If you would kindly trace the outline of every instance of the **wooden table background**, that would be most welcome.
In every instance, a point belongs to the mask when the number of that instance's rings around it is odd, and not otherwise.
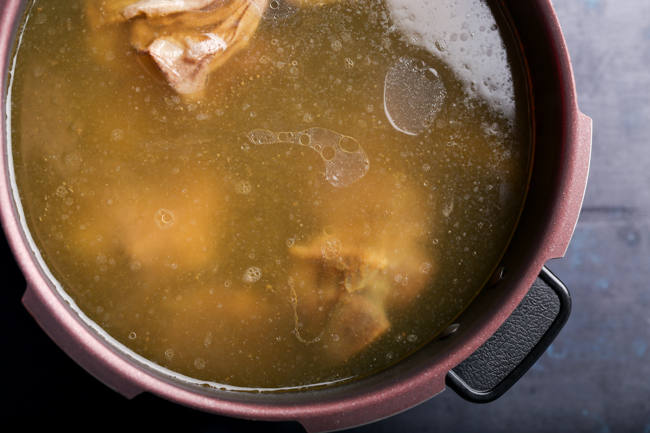
[[[595,121],[591,171],[583,210],[566,258],[547,264],[568,286],[573,298],[573,313],[562,333],[527,375],[499,400],[486,405],[473,405],[462,400],[449,390],[409,411],[350,432],[623,432],[650,433],[650,196],[650,0],[554,0],[572,57],[581,110]],[[24,283],[5,243],[0,246],[3,255],[0,318],[2,389],[0,400],[0,426],[18,418],[24,427],[43,422],[52,427],[95,429],[111,425],[129,430],[128,426],[160,428],[183,427],[183,431],[226,432],[247,430],[280,431],[303,431],[297,423],[276,424],[244,421],[196,412],[145,394],[128,401],[98,382],[70,360],[42,332],[20,304]]]

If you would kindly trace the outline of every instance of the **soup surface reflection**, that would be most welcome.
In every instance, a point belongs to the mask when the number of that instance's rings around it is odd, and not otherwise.
[[[234,50],[187,83],[174,82],[152,53],[156,37],[191,44],[197,28],[217,34],[222,27],[202,27],[195,21],[248,0],[232,0],[191,12],[177,11],[160,18],[141,14],[125,19],[123,10],[137,1],[37,0],[31,5],[18,49],[11,90],[12,151],[17,186],[28,227],[38,252],[64,291],[80,311],[122,345],[154,363],[184,376],[225,386],[272,389],[327,384],[368,375],[402,359],[439,333],[470,303],[497,265],[513,232],[525,198],[532,146],[526,83],[515,42],[499,12],[486,2],[434,0],[420,3],[402,0],[314,1],[264,3],[250,31],[222,38]]]

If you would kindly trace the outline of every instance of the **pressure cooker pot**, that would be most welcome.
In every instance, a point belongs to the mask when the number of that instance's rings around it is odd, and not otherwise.
[[[376,373],[334,386],[293,391],[257,392],[236,391],[197,385],[166,373],[164,368],[154,368],[134,353],[97,331],[97,326],[77,313],[54,282],[52,274],[36,252],[27,227],[12,168],[10,83],[14,69],[14,56],[29,0],[2,0],[0,11],[0,71],[2,75],[2,151],[0,155],[0,202],[3,227],[12,250],[28,284],[22,302],[37,322],[68,355],[99,380],[128,398],[147,392],[199,410],[240,418],[273,421],[297,420],[309,431],[328,431],[352,427],[390,416],[431,398],[449,386],[467,400],[488,403],[506,392],[535,362],[559,332],[569,316],[571,305],[568,289],[544,266],[548,260],[563,257],[579,216],[587,180],[591,146],[591,120],[579,111],[570,59],[551,0],[498,0],[493,6],[502,26],[509,26],[520,46],[523,66],[527,75],[534,135],[532,170],[524,207],[512,238],[491,278],[470,304],[447,328],[408,357]]]

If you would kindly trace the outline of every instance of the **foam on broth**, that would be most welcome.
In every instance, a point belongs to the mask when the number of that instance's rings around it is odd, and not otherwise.
[[[16,179],[30,232],[49,268],[80,309],[117,341],[156,364],[187,376],[211,382],[249,388],[301,387],[368,375],[398,361],[438,334],[467,306],[492,273],[508,243],[523,204],[530,166],[532,143],[525,79],[512,37],[485,2],[432,0],[414,6],[404,2],[367,0],[314,6],[307,2],[287,19],[263,20],[248,47],[211,74],[206,89],[199,96],[180,97],[165,82],[154,66],[129,46],[129,23],[89,28],[86,1],[34,1],[19,50],[12,94],[12,137]],[[435,98],[413,92],[401,102],[398,89],[410,86],[439,92]]]

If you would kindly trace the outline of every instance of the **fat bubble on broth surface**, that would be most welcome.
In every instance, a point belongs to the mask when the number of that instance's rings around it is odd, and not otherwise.
[[[496,267],[512,233],[523,204],[530,165],[531,136],[525,80],[513,38],[493,15],[494,2],[365,0],[353,1],[162,1],[36,0],[32,5],[17,54],[11,90],[12,152],[19,198],[35,251],[53,276],[56,289],[85,320],[113,344],[155,369],[190,382],[230,389],[293,389],[334,384],[373,374],[407,356],[443,330],[469,304]]]
[[[326,169],[325,177],[329,183],[336,187],[345,187],[363,177],[369,170],[369,159],[359,144],[354,138],[337,133],[333,131],[321,128],[311,128],[304,131],[296,132],[284,132],[278,133],[262,130],[253,130],[246,135],[253,144],[259,145],[281,143],[299,144],[313,149],[323,158]]]
[[[445,87],[436,70],[420,60],[401,56],[387,72],[384,87],[384,106],[386,114],[392,126],[401,132],[411,135],[417,135],[425,131],[435,118],[436,114],[441,110],[446,94]]]

